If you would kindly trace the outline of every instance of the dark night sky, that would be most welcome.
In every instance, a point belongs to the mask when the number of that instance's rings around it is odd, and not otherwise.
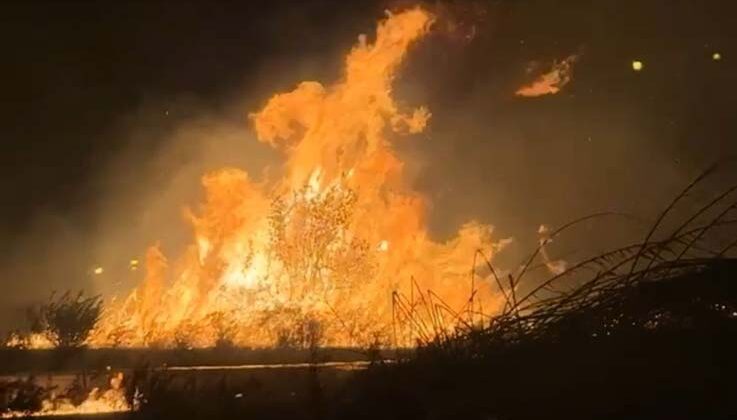
[[[578,216],[602,210],[623,210],[648,218],[686,182],[715,159],[737,153],[737,17],[733,0],[669,0],[607,1],[502,0],[446,3],[462,22],[477,24],[477,36],[469,43],[438,33],[415,49],[397,84],[398,96],[409,104],[426,103],[434,114],[429,135],[402,145],[402,151],[416,163],[417,186],[433,200],[431,223],[438,237],[447,235],[466,219],[477,218],[497,226],[501,234],[525,238],[541,223],[559,224]],[[181,125],[204,116],[243,126],[244,143],[249,141],[245,114],[258,108],[271,93],[288,89],[303,78],[329,82],[339,75],[341,58],[361,32],[370,32],[388,2],[273,0],[232,2],[11,2],[0,4],[0,44],[2,48],[2,76],[0,182],[3,197],[0,209],[0,281],[8,287],[0,301],[6,318],[23,302],[45,296],[51,288],[88,286],[83,266],[94,263],[95,247],[111,222],[107,211],[118,195],[141,197],[164,194],[181,167],[204,169],[237,161],[221,150],[198,164],[198,148],[186,149],[161,170],[159,156],[171,146]],[[580,52],[572,81],[559,95],[529,100],[514,98],[513,91],[528,79],[524,69],[533,61],[547,62]],[[146,205],[128,198],[130,217],[115,215],[118,225],[134,227]],[[635,74],[629,65],[634,58],[645,62],[645,70]],[[161,235],[147,228],[141,244]],[[729,168],[715,183],[725,182],[736,171]],[[259,160],[270,158],[267,152],[256,152]],[[710,58],[715,51],[723,56],[719,62]],[[67,264],[60,255],[76,255]]]

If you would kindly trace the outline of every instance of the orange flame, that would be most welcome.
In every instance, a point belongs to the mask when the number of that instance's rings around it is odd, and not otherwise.
[[[53,395],[49,398],[42,401],[40,410],[35,412],[13,411],[2,413],[1,418],[36,417],[67,416],[74,415],[103,414],[127,412],[133,409],[126,399],[124,389],[122,386],[124,376],[122,372],[118,372],[111,377],[109,383],[109,389],[102,391],[98,388],[93,388],[88,395],[86,399],[77,405],[73,404],[68,398],[59,398]]]
[[[344,79],[329,87],[313,81],[300,83],[293,91],[274,95],[260,111],[249,115],[259,140],[284,153],[283,178],[256,182],[240,169],[227,168],[204,175],[205,203],[197,210],[184,212],[194,231],[194,242],[179,259],[169,262],[157,245],[150,249],[145,262],[146,274],[142,284],[127,298],[109,308],[89,341],[91,345],[161,345],[210,346],[223,342],[247,346],[270,346],[275,344],[355,346],[377,341],[410,346],[417,337],[396,330],[395,298],[430,291],[449,313],[432,315],[434,325],[453,326],[452,308],[474,310],[482,303],[484,311],[492,311],[502,303],[487,281],[472,281],[471,266],[477,249],[492,253],[501,246],[491,240],[491,227],[472,222],[463,226],[456,237],[443,244],[430,240],[425,224],[426,202],[406,184],[403,164],[389,143],[392,136],[422,133],[431,115],[424,106],[404,113],[392,97],[392,82],[411,45],[427,33],[435,19],[427,11],[417,8],[389,16],[378,25],[375,43],[369,44],[364,35],[346,58]]]
[[[515,94],[524,97],[535,97],[552,94],[556,94],[572,80],[572,71],[573,65],[578,58],[578,55],[572,55],[559,62],[554,63],[550,71],[541,75],[533,82],[518,89]]]

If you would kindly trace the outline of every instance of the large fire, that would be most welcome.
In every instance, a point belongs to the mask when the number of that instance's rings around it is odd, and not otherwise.
[[[274,95],[261,110],[249,116],[259,140],[281,151],[286,159],[277,178],[255,180],[238,168],[226,168],[207,174],[202,178],[206,199],[199,209],[185,212],[194,232],[194,243],[179,258],[169,259],[158,246],[151,246],[146,255],[144,281],[126,298],[110,304],[88,343],[94,346],[210,346],[226,342],[241,346],[304,345],[318,341],[321,345],[354,346],[378,342],[388,345],[413,345],[415,340],[479,317],[478,312],[492,313],[502,302],[485,277],[480,279],[472,264],[479,249],[488,257],[500,246],[492,241],[490,227],[474,222],[462,226],[455,238],[440,244],[427,236],[425,199],[409,187],[401,162],[389,140],[402,135],[417,135],[423,131],[431,115],[423,106],[405,113],[392,96],[392,82],[411,45],[429,32],[435,17],[421,7],[390,15],[379,24],[373,44],[363,35],[346,58],[343,79],[329,87],[313,81],[302,82],[293,91]]]

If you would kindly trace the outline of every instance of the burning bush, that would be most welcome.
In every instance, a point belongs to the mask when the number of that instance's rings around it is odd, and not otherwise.
[[[102,300],[100,296],[85,297],[82,291],[76,294],[69,291],[59,296],[53,293],[45,304],[41,305],[38,309],[30,312],[30,316],[32,320],[32,329],[43,334],[56,348],[78,348],[83,346],[100,318],[102,311]]]

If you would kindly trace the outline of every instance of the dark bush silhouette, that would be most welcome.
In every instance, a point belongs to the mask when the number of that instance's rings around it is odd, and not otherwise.
[[[507,301],[503,311],[481,328],[467,321],[464,328],[421,344],[412,358],[390,366],[376,365],[345,389],[338,418],[365,419],[490,419],[521,420],[547,418],[552,419],[737,419],[737,382],[733,381],[737,373],[737,255],[737,202],[732,195],[737,187],[728,189],[694,211],[691,205],[684,219],[675,216],[675,209],[713,168],[690,184],[664,211],[641,242],[588,258],[539,283],[519,282],[543,250],[541,244],[517,275],[495,280]],[[551,238],[579,222],[575,221],[552,233]]]
[[[49,397],[50,390],[36,384],[33,377],[28,378],[11,380],[12,381],[0,380],[0,411],[5,412],[12,412],[29,414],[37,411],[41,409],[43,400]]]
[[[82,291],[75,295],[68,291],[59,297],[53,292],[48,301],[40,307],[35,315],[35,324],[57,348],[78,348],[83,346],[90,333],[100,318],[102,309],[102,298],[99,296],[85,297]]]

